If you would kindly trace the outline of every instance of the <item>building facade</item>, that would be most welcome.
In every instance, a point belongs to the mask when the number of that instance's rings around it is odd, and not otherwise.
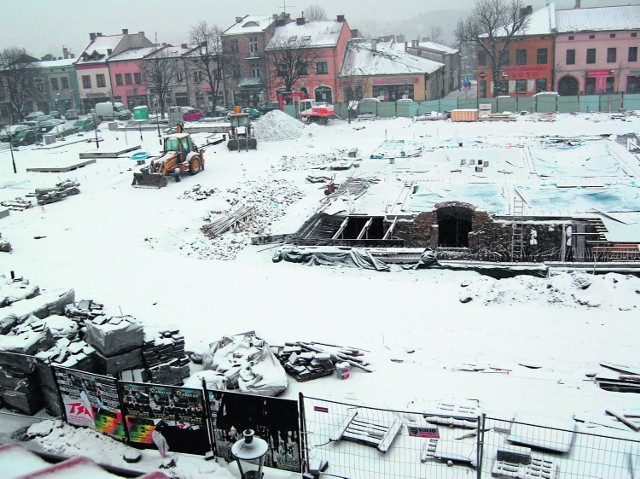
[[[461,57],[460,50],[436,43],[426,39],[421,41],[417,40],[397,44],[408,53],[440,63],[444,65],[442,69],[438,71],[441,81],[441,87],[439,93],[439,98],[443,98],[451,92],[460,89],[461,76]]]
[[[632,93],[640,93],[640,63],[638,59],[640,20],[640,5],[588,8],[580,8],[578,2],[575,9],[557,10],[556,65],[556,80],[555,89],[562,95],[592,95],[617,92]]]
[[[39,62],[42,76],[45,95],[48,104],[45,112],[56,110],[63,114],[69,109],[78,109],[81,102],[79,92],[77,77],[74,65],[76,59],[70,56],[70,58]]]
[[[110,77],[110,82],[112,86],[113,99],[126,105],[130,110],[138,106],[148,106],[148,88],[144,71],[144,58],[149,55],[153,54],[158,48],[154,46],[150,47],[136,48],[127,50],[119,54],[111,56],[107,61]]]

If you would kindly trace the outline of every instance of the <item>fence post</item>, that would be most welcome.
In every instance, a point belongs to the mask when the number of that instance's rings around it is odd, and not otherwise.
[[[476,471],[476,475],[477,479],[482,479],[483,465],[483,456],[484,434],[485,428],[486,414],[483,413],[482,415],[478,417],[477,445],[477,456],[476,460],[477,464]]]
[[[301,448],[300,446],[301,458],[302,472],[309,472],[309,456],[307,436],[306,425],[306,421],[304,403],[304,397],[302,392],[300,391],[298,401],[299,399],[299,420],[300,440]]]

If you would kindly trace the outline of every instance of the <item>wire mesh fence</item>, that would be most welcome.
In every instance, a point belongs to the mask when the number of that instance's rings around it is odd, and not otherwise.
[[[508,420],[485,417],[473,406],[439,403],[432,412],[414,412],[379,409],[309,397],[302,397],[310,470],[314,470],[326,461],[328,467],[322,476],[352,479],[422,479],[457,478],[578,479],[631,479],[640,477],[640,441],[627,431],[612,429],[615,433],[610,436],[581,430],[573,419],[561,420],[549,418],[542,421],[525,416]]]

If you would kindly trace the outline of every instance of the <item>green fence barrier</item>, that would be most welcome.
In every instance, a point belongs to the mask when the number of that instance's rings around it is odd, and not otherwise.
[[[569,113],[579,111],[579,97],[573,96],[569,97],[558,97],[557,102],[557,111],[560,113]]]
[[[289,115],[295,118],[297,118],[297,112],[296,105],[284,105],[284,112]]]
[[[622,94],[613,94],[609,95],[602,95],[600,98],[600,112],[618,112],[622,106]]]
[[[584,113],[593,112],[598,112],[600,108],[600,100],[598,96],[581,96],[579,100],[579,107],[580,107],[579,111]]]
[[[396,102],[379,102],[378,105],[378,115],[382,117],[393,117],[397,116],[396,107]]]
[[[504,98],[506,97],[498,97],[495,104],[497,113],[500,113],[508,111],[513,112],[517,111],[517,105],[516,98],[512,97]]]
[[[640,109],[640,94],[625,94],[623,98],[623,107],[627,110],[636,110]]]

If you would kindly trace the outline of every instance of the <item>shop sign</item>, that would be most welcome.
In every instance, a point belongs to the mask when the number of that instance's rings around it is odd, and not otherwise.
[[[587,76],[590,77],[608,76],[611,74],[610,70],[602,69],[600,70],[593,70],[587,71]]]
[[[629,73],[629,75],[636,76],[640,75],[640,69],[631,69]]]
[[[385,77],[376,79],[375,82],[377,84],[406,84],[411,83],[415,84],[419,82],[419,77],[415,76],[409,77]]]
[[[487,73],[485,72],[480,72],[478,75],[479,78],[483,79],[487,77]]]

